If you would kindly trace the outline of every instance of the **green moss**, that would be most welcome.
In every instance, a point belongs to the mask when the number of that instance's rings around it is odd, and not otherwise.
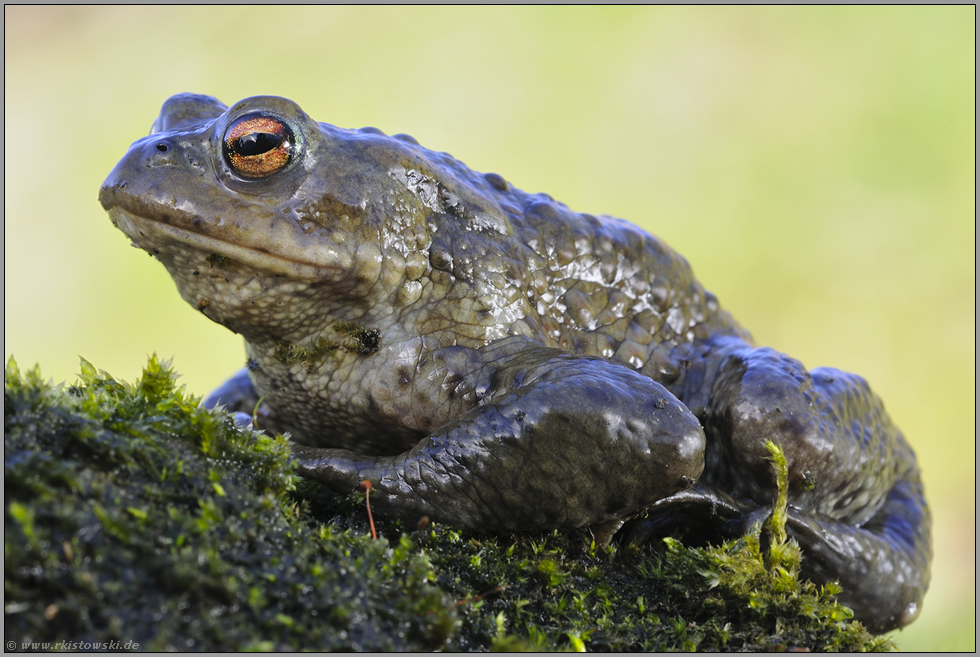
[[[228,416],[198,408],[199,400],[176,389],[172,370],[152,359],[136,385],[121,384],[83,361],[81,383],[64,391],[43,382],[37,370],[21,374],[12,360],[5,369],[5,636],[20,642],[73,639],[135,641],[148,650],[431,649],[442,646],[456,625],[453,602],[433,583],[431,564],[407,541],[373,541],[365,536],[309,523],[302,501],[293,496],[294,483],[287,441],[237,429]]]
[[[212,253],[207,256],[206,261],[211,268],[219,268],[224,267],[228,265],[230,261],[227,257],[223,256],[213,253]]]
[[[330,354],[337,350],[339,346],[321,337],[309,346],[305,346],[280,340],[276,342],[274,353],[275,359],[285,365],[300,363],[306,364],[309,372],[313,371],[325,355]]]
[[[361,493],[338,497],[292,474],[287,441],[237,428],[227,415],[198,408],[199,400],[178,389],[171,369],[153,358],[136,384],[124,384],[83,361],[81,382],[65,389],[44,382],[36,369],[21,374],[12,359],[5,369],[5,636],[18,642],[69,640],[139,642],[139,649],[252,650],[310,649],[407,650],[634,650],[638,649],[715,650],[777,649],[864,650],[892,648],[888,640],[872,637],[832,598],[837,589],[798,582],[799,550],[779,536],[779,519],[767,529],[772,547],[762,554],[758,535],[708,548],[687,548],[675,538],[640,547],[595,547],[584,531],[530,535],[471,535],[433,523],[420,530],[396,521],[379,521],[380,540],[371,540]]]
[[[345,336],[342,346],[344,350],[365,355],[370,354],[378,350],[380,344],[381,334],[377,329],[373,329],[369,330],[360,325],[353,322],[343,322],[339,321],[334,323],[332,327],[335,332]]]
[[[365,355],[378,351],[381,335],[377,329],[369,330],[355,323],[337,321],[330,328],[336,335],[336,339],[329,340],[322,336],[311,342],[309,346],[280,340],[276,342],[274,353],[276,360],[285,365],[304,363],[310,373],[321,363],[325,356],[332,354],[338,350]]]

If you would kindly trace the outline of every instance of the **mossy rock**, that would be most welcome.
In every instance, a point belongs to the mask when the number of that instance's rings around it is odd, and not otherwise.
[[[770,530],[772,547],[762,553],[758,535],[712,547],[691,548],[672,538],[646,546],[596,547],[582,531],[530,535],[474,535],[431,523],[423,528],[379,520],[380,538],[372,539],[362,492],[338,497],[293,474],[287,439],[240,428],[227,413],[200,409],[199,398],[184,393],[169,365],[152,358],[136,384],[121,383],[83,360],[81,381],[69,388],[46,383],[37,369],[21,373],[12,358],[5,368],[5,637],[18,649],[126,648],[144,650],[650,650],[881,650],[895,647],[886,639],[870,635],[834,598],[835,585],[820,587],[797,580],[799,549],[780,539],[778,522]]]

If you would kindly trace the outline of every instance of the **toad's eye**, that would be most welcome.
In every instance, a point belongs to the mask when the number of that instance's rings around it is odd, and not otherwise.
[[[223,138],[223,154],[228,165],[239,175],[246,178],[262,178],[282,170],[289,164],[295,150],[295,141],[293,132],[284,122],[277,118],[259,113],[249,113],[239,118],[228,127]]]

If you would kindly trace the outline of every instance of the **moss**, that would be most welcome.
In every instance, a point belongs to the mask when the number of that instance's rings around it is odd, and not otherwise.
[[[5,636],[18,642],[71,641],[137,643],[140,649],[494,650],[755,650],[762,649],[867,650],[892,648],[886,639],[871,637],[833,598],[836,589],[798,581],[799,550],[770,527],[765,555],[757,535],[713,547],[691,548],[672,538],[647,546],[596,547],[582,531],[531,535],[473,535],[432,523],[420,529],[395,521],[378,521],[382,538],[371,540],[361,492],[338,497],[292,474],[287,441],[238,428],[227,415],[199,408],[199,400],[178,388],[170,367],[152,358],[136,384],[121,383],[83,361],[81,382],[66,388],[45,383],[37,369],[21,373],[12,359],[5,369]]]
[[[312,372],[321,361],[324,356],[332,353],[338,349],[339,345],[330,342],[321,337],[307,347],[296,343],[291,343],[281,340],[276,342],[274,353],[275,359],[285,365],[291,365],[297,363],[307,364],[307,371]]]
[[[379,348],[381,337],[380,331],[373,329],[369,330],[358,324],[351,322],[343,322],[339,321],[334,323],[332,327],[334,331],[346,337],[341,347],[346,351],[366,355],[376,352]]]
[[[378,351],[381,335],[377,329],[368,330],[355,323],[337,321],[330,328],[337,336],[338,340],[328,340],[321,336],[307,346],[280,340],[276,342],[274,353],[275,359],[285,365],[300,363],[306,364],[308,372],[313,372],[326,356],[340,351],[366,355]]]
[[[295,484],[286,440],[239,430],[227,416],[198,408],[199,400],[176,389],[172,371],[152,358],[136,385],[121,384],[83,361],[81,383],[63,390],[44,383],[36,369],[21,375],[11,360],[5,370],[5,636],[19,641],[137,641],[142,650],[429,649],[440,647],[455,629],[456,615],[451,599],[434,584],[431,564],[406,540],[382,541],[308,522],[303,503],[292,495]]]
[[[206,261],[211,268],[219,268],[227,266],[231,260],[229,258],[213,253],[212,253],[207,256]]]

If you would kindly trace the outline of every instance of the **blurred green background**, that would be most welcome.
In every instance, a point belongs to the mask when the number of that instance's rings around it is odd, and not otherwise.
[[[703,284],[763,343],[789,353],[810,366],[831,365],[860,373],[869,380],[918,451],[935,517],[936,561],[922,617],[894,638],[904,650],[975,650],[975,7],[688,8],[9,8],[5,6],[5,353],[26,367],[36,362],[56,381],[74,379],[80,355],[121,378],[134,379],[151,351],[173,359],[189,390],[204,395],[244,362],[241,340],[182,302],[165,270],[113,228],[96,200],[99,185],[132,141],[146,134],[165,98],[183,91],[211,94],[228,103],[256,94],[292,97],[314,118],[345,127],[377,126],[388,133],[408,132],[429,148],[450,152],[477,170],[497,172],[528,192],[545,191],[578,211],[619,215],[657,234],[688,258]]]

